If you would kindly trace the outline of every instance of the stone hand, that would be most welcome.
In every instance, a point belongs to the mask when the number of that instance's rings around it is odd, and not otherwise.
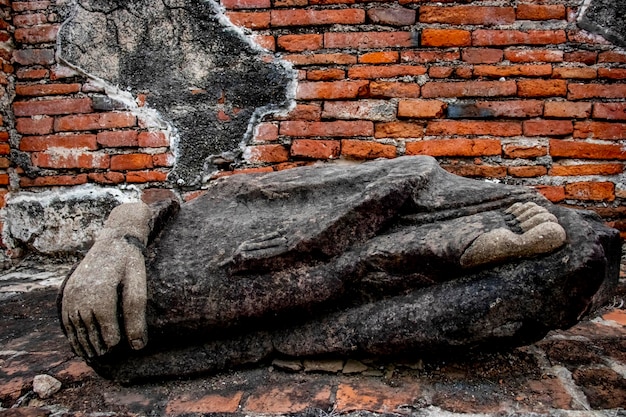
[[[63,289],[61,307],[61,319],[72,348],[80,355],[90,357],[103,355],[120,342],[124,335],[133,349],[141,349],[147,344],[147,329],[145,313],[147,299],[145,262],[142,249],[146,242],[149,231],[150,210],[144,203],[133,203],[120,206],[113,210],[97,240],[84,259],[68,279]]]

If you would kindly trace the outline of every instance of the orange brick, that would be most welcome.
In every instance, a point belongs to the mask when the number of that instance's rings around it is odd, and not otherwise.
[[[588,118],[591,113],[592,104],[585,102],[575,102],[547,101],[544,106],[544,117],[567,118]]]
[[[588,65],[594,65],[597,61],[598,53],[594,51],[588,51],[578,50],[580,51],[565,52],[564,57],[565,61],[570,62],[575,62],[582,63]]]
[[[20,79],[35,80],[45,78],[49,75],[49,70],[41,68],[19,68],[16,73],[17,78]]]
[[[506,167],[486,165],[474,165],[466,164],[458,165],[448,164],[441,167],[456,175],[467,177],[503,178],[508,173]]]
[[[388,158],[392,158],[396,157],[397,153],[396,147],[393,145],[384,144],[376,142],[353,140],[341,140],[341,153],[343,157],[354,159],[365,159]]]
[[[91,182],[108,185],[124,183],[125,179],[125,175],[121,173],[117,172],[105,172],[103,173],[89,173],[88,177]]]
[[[148,132],[142,132],[138,134],[137,141],[138,146],[152,148],[169,146],[169,140],[164,132],[154,131]]]
[[[573,133],[573,124],[571,121],[559,120],[529,120],[523,122],[523,134],[526,136],[566,136]]]
[[[599,175],[614,175],[621,174],[624,170],[624,166],[622,163],[606,164],[599,163],[601,164],[588,164],[566,165],[553,164],[550,170],[550,175],[555,176],[576,176]]]
[[[563,96],[567,95],[567,82],[564,80],[517,80],[518,94],[521,97],[540,97]]]
[[[303,120],[316,121],[321,119],[321,106],[316,104],[297,104],[295,108],[289,112],[287,116],[282,118],[278,116],[275,118],[278,120]]]
[[[137,122],[136,118],[132,113],[126,112],[111,112],[109,113],[100,113],[80,115],[74,115],[61,117],[56,119],[54,127],[55,131],[70,131],[93,130],[134,127]]]
[[[494,46],[517,45],[538,45],[561,44],[567,42],[566,33],[562,30],[530,30],[526,32],[517,30],[489,30],[479,29],[472,32],[472,44],[475,46]]]
[[[375,127],[375,132],[374,134],[375,138],[418,138],[424,136],[424,123],[406,122],[389,122],[387,123],[377,123]]]
[[[521,123],[506,121],[502,122],[498,121],[464,121],[442,120],[436,120],[428,123],[426,135],[436,135],[440,136],[455,135],[487,135],[508,137],[522,135],[522,130]]]
[[[548,76],[552,74],[552,65],[548,64],[541,64],[537,65],[503,65],[499,66],[487,65],[475,65],[473,72],[475,76],[484,77],[501,78],[499,77],[534,76]]]
[[[563,186],[552,186],[540,185],[533,187],[536,189],[546,198],[552,202],[555,203],[565,200],[565,190]]]
[[[356,63],[357,59],[355,56],[349,54],[339,53],[335,53],[333,54],[318,54],[286,55],[282,58],[298,66],[315,65],[350,65]]]
[[[495,25],[510,24],[515,21],[515,11],[513,7],[468,6],[425,6],[420,6],[419,21],[423,23],[445,23],[459,25],[467,24],[476,25]]]
[[[413,35],[409,32],[328,32],[324,34],[324,48],[344,48],[369,49],[388,48],[409,47],[413,46]],[[330,12],[327,10],[321,12]]]
[[[373,123],[370,121],[343,121],[321,122],[297,121],[285,121],[280,123],[279,133],[282,135],[297,137],[342,137],[365,136],[371,136],[373,133]]]
[[[0,142],[8,142],[9,138],[9,132],[3,131],[5,132],[0,132]]]
[[[405,76],[418,76],[426,73],[426,69],[424,66],[408,65],[371,66],[368,65],[364,66],[354,66],[349,69],[348,74],[349,78],[354,79],[366,79],[387,78],[391,78]]]
[[[611,160],[626,160],[626,150],[622,149],[622,146],[615,144],[599,144],[574,141],[556,140],[550,140],[550,156],[557,157],[582,159]]]
[[[337,81],[333,82],[302,82],[298,84],[296,98],[302,100],[331,99],[349,99],[363,96],[367,93],[368,81]]]
[[[399,58],[399,53],[396,51],[382,51],[378,52],[372,52],[363,54],[358,57],[358,62],[364,64],[379,64],[394,63],[398,62]]]
[[[566,79],[595,79],[597,76],[597,71],[593,68],[562,67],[554,68],[553,74],[553,78]]]
[[[155,167],[169,167],[173,166],[175,161],[175,157],[170,153],[159,153],[161,154],[156,154],[152,155],[153,162]]]
[[[401,51],[401,62],[431,63],[438,62],[445,62],[454,61],[460,59],[460,51]]]
[[[232,394],[226,395],[212,394],[196,399],[188,397],[184,397],[172,400],[167,404],[165,412],[169,415],[201,414],[220,413],[233,413],[237,412],[240,403],[243,396],[243,392],[239,391]]]
[[[246,9],[267,8],[271,8],[271,0],[221,0],[221,4],[224,8],[229,9]]]
[[[396,111],[396,105],[388,100],[359,100],[357,101],[329,101],[325,102],[322,117],[326,119],[363,120],[387,121],[395,119]]]
[[[137,142],[138,133],[132,129],[127,131],[109,131],[101,132],[97,134],[97,143],[105,147],[134,147],[138,146],[138,140]]]
[[[303,35],[287,35],[278,37],[277,42],[279,48],[291,52],[300,52],[310,50],[316,50],[322,48],[323,44],[323,36],[320,34],[305,34]]]
[[[251,29],[264,29],[269,28],[270,24],[270,12],[234,12],[225,12],[226,15],[234,25],[239,26],[245,27]]]
[[[534,63],[535,62],[562,62],[564,58],[564,53],[560,50],[540,50],[518,49],[508,49],[504,51],[504,59],[515,63],[528,62]]]
[[[422,89],[422,97],[426,98],[447,97],[484,97],[511,96],[515,95],[517,91],[517,87],[515,81],[466,81],[462,82],[427,82]]]
[[[10,145],[7,143],[1,143],[0,146],[0,155],[9,155],[10,153]]]
[[[14,35],[15,41],[19,43],[33,44],[52,43],[56,41],[56,37],[59,29],[59,25],[38,25],[38,26],[27,28],[19,28],[15,30]]]
[[[246,413],[265,413],[280,414],[301,413],[310,408],[323,409],[327,409],[331,404],[331,391],[329,386],[323,387],[310,386],[306,387],[307,397],[301,395],[301,387],[285,386],[271,387],[260,387],[248,397],[243,408]]]
[[[472,140],[470,139],[444,139],[442,140],[429,140],[406,143],[406,155],[413,155],[448,156],[469,157],[476,156],[501,155],[501,144],[499,140],[481,139]]]
[[[565,184],[565,194],[566,198],[570,199],[598,201],[613,201],[615,198],[615,185],[610,182],[578,182],[578,183]]]
[[[618,80],[622,80],[626,79],[626,69],[618,68],[599,68],[598,71],[598,77],[603,78]]]
[[[339,141],[331,140],[321,140],[297,139],[292,142],[290,150],[291,156],[296,157],[319,159],[334,159],[340,156],[341,146]]]
[[[507,144],[503,146],[503,153],[505,157],[512,158],[534,158],[543,156],[547,155],[548,151],[546,146],[538,145],[529,145],[511,144]]]
[[[255,43],[256,43],[263,48],[264,48],[271,51],[276,51],[276,42],[274,36],[270,35],[260,35],[256,34],[258,35],[253,35],[252,37]]]
[[[20,187],[36,187],[59,186],[65,186],[78,185],[87,183],[87,174],[80,174],[78,175],[72,175],[52,176],[38,177],[33,179],[25,177],[20,177]]]
[[[600,52],[598,56],[598,63],[626,63],[626,52],[610,51],[606,51],[604,52]]]
[[[409,99],[407,100],[401,100],[398,104],[398,117],[419,118],[440,118],[445,114],[446,103],[438,100],[421,100],[415,99],[413,100]]]
[[[496,63],[502,61],[503,57],[503,51],[499,49],[479,48],[467,48],[462,51],[462,60],[468,63],[473,64],[489,64]]]
[[[126,183],[136,183],[159,182],[164,182],[167,178],[167,173],[159,171],[150,171],[147,170],[143,171],[130,171],[126,173]]]
[[[566,11],[565,6],[560,4],[556,5],[523,4],[518,4],[516,12],[516,18],[519,20],[564,20],[566,17]]]
[[[273,163],[284,162],[289,159],[289,152],[283,145],[259,145],[257,146],[249,147],[244,154],[250,162],[260,162]]]
[[[57,99],[22,102],[13,102],[14,115],[20,117],[24,116],[47,115],[59,115],[77,113],[88,113],[92,111],[92,104],[91,99],[87,98],[71,99]]]
[[[622,103],[595,103],[593,109],[593,118],[613,120],[626,120],[626,103],[620,102]]]
[[[54,119],[51,117],[42,116],[44,117],[32,118],[18,118],[16,122],[16,129],[18,133],[26,135],[32,134],[37,135],[43,135],[51,133],[53,129],[53,125]]]
[[[339,24],[360,24],[365,22],[365,10],[361,9],[317,10],[310,10],[294,9],[290,10],[271,10],[271,27],[294,26],[326,25]]]
[[[81,84],[31,84],[27,85],[23,84],[18,84],[15,88],[16,95],[21,96],[36,96],[59,95],[74,93],[80,92],[81,88]]]
[[[583,138],[604,139],[615,140],[626,139],[626,124],[624,123],[596,122],[584,121],[582,122],[576,122],[574,126],[574,138]]]
[[[433,29],[427,28],[422,30],[421,35],[421,46],[426,47],[448,47],[471,46],[471,33],[465,30],[451,29]]]
[[[111,156],[111,170],[117,171],[132,170],[139,170],[153,167],[153,163],[152,156],[147,154],[134,153],[134,154],[115,155]]]
[[[306,73],[306,79],[310,81],[329,81],[345,79],[345,71],[341,69],[331,68],[332,69],[308,70]]]
[[[52,148],[72,148],[93,150],[97,149],[96,135],[76,134],[70,135],[33,136],[26,136],[21,139],[20,144],[20,150],[28,152],[36,152],[45,151]]]
[[[513,167],[509,167],[508,170],[509,175],[516,177],[526,178],[543,176],[547,174],[547,168],[543,166],[515,166]]]
[[[429,68],[428,73],[429,77],[432,78],[446,78],[450,77],[453,73],[454,72],[454,68],[450,67],[438,66],[434,66]]]
[[[371,82],[369,89],[370,97],[381,98],[381,97],[388,98],[415,98],[420,96],[420,87],[418,83],[402,82]]]
[[[614,83],[609,85],[599,84],[569,84],[568,89],[569,90],[568,99],[575,100],[593,98],[614,98],[618,99],[626,97],[626,84],[620,84]]]
[[[65,153],[60,154],[56,153],[42,153],[32,153],[31,158],[33,165],[43,168],[64,169],[80,168],[87,169],[93,168],[102,169],[108,169],[110,164],[110,155],[85,152]]]

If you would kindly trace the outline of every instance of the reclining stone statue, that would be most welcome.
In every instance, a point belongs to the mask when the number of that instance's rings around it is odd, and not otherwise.
[[[127,382],[144,378],[192,375],[265,360],[277,355],[293,357],[423,354],[486,348],[501,348],[530,343],[543,337],[549,330],[571,326],[606,298],[617,281],[621,246],[618,232],[605,226],[596,215],[552,205],[534,190],[461,178],[445,172],[431,157],[403,157],[357,164],[325,164],[264,174],[238,175],[214,181],[204,195],[179,207],[173,202],[152,204],[132,203],[115,207],[89,253],[65,282],[60,295],[60,320],[73,348],[104,376]]]

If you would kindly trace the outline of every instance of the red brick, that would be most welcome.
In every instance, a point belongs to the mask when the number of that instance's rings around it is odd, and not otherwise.
[[[615,185],[610,182],[578,182],[578,183],[565,184],[565,197],[569,199],[600,201],[613,201],[615,198]]]
[[[423,23],[445,23],[459,25],[467,24],[476,25],[495,25],[510,24],[515,21],[515,10],[511,7],[459,6],[420,6],[419,21]]]
[[[72,135],[60,135],[38,136],[26,136],[21,139],[20,144],[20,150],[30,152],[46,151],[52,148],[72,148],[93,150],[97,149],[96,136],[92,135],[70,134]]]
[[[357,58],[354,55],[339,53],[334,54],[290,55],[286,55],[282,58],[298,66],[313,65],[350,65],[357,62]]]
[[[441,118],[445,113],[446,103],[438,100],[425,100],[409,99],[399,101],[398,106],[398,117],[417,118]]]
[[[78,185],[87,183],[87,174],[80,174],[78,175],[70,175],[52,176],[38,177],[33,179],[25,177],[20,177],[20,187],[36,187],[59,186],[65,186]]]
[[[515,177],[527,178],[543,176],[547,174],[547,168],[543,166],[514,166],[508,168],[508,174]]]
[[[505,157],[512,158],[534,158],[543,156],[547,155],[548,151],[546,146],[538,145],[507,144],[503,146],[503,153]]]
[[[573,100],[593,98],[612,98],[623,99],[626,95],[626,84],[620,84],[615,83],[611,84],[569,84],[568,89],[569,90],[568,99]]]
[[[487,135],[508,137],[522,135],[522,130],[521,123],[505,121],[504,122],[496,121],[465,121],[443,120],[436,120],[428,123],[426,135],[436,135],[440,136],[445,135]]]
[[[526,136],[548,136],[552,137],[557,136],[566,136],[573,133],[573,124],[571,121],[561,120],[529,120],[523,122],[523,134]]]
[[[543,109],[543,101],[537,100],[511,100],[507,101],[476,101],[475,105],[479,109],[487,109],[492,117],[500,117],[521,118],[534,117],[542,115]]]
[[[271,0],[221,0],[220,2],[224,8],[229,9],[246,9],[267,8],[271,8]]]
[[[153,168],[153,161],[151,155],[147,154],[134,153],[134,154],[115,155],[111,156],[111,170],[117,171],[130,170],[138,170],[150,168]]]
[[[137,121],[135,116],[131,113],[125,112],[110,112],[108,113],[99,113],[91,114],[66,116],[59,118],[55,121],[55,131],[70,131],[93,130],[121,128],[135,127]]]
[[[518,94],[521,97],[542,97],[563,96],[567,95],[567,82],[564,80],[517,80]]]
[[[554,140],[550,140],[550,156],[556,157],[586,159],[626,160],[626,150],[622,149],[622,145],[612,144],[599,144],[574,141]]]
[[[477,165],[463,164],[459,165],[447,164],[441,166],[446,170],[456,175],[468,177],[504,178],[507,173],[506,167],[486,165]]]
[[[11,162],[8,158],[4,157],[3,157],[1,158],[0,159],[0,168],[5,169],[9,168],[11,166]]]
[[[179,398],[169,401],[166,407],[165,413],[171,416],[187,414],[199,414],[222,413],[233,413],[237,412],[240,403],[243,396],[243,392],[239,391],[232,394],[223,395],[219,394],[210,394],[197,399],[189,397],[185,397]]]
[[[544,117],[567,118],[586,118],[590,117],[592,104],[587,102],[577,102],[547,101],[544,106]]]
[[[291,52],[298,52],[310,50],[316,50],[322,48],[323,44],[323,36],[320,34],[305,34],[303,35],[287,35],[278,37],[277,42],[279,48]]]
[[[252,37],[255,43],[256,43],[263,48],[264,48],[271,51],[276,51],[276,42],[274,36],[270,35],[260,35],[256,34],[258,35],[253,35]]]
[[[562,62],[564,58],[564,53],[560,50],[547,50],[543,49],[539,50],[517,49],[508,49],[504,51],[504,59],[515,63],[554,62]]]
[[[53,129],[53,123],[54,119],[51,117],[44,116],[36,118],[18,118],[16,122],[16,129],[18,133],[26,135],[43,135],[51,133]]]
[[[388,158],[392,158],[396,157],[397,151],[395,146],[376,142],[353,140],[341,140],[341,153],[343,157],[354,159],[365,159]]]
[[[117,172],[106,172],[102,173],[89,173],[88,177],[91,182],[108,185],[119,184],[125,182],[125,175],[121,173]]]
[[[377,98],[416,98],[420,96],[420,87],[418,83],[402,82],[384,82],[371,82],[369,88],[370,97]]]
[[[394,63],[398,62],[399,58],[399,53],[396,51],[382,51],[378,52],[373,52],[361,54],[358,58],[358,62],[364,64],[377,64]]]
[[[227,12],[226,15],[234,25],[239,26],[245,27],[251,29],[264,29],[269,28],[270,24],[270,12]]]
[[[593,118],[615,120],[626,120],[626,103],[621,102],[619,103],[595,103],[593,109]]]
[[[626,79],[626,69],[616,68],[599,68],[598,71],[598,76],[601,78],[620,80]]]
[[[360,100],[356,101],[328,101],[324,103],[324,109],[322,115],[324,119],[364,120],[387,121],[395,119],[396,111],[396,105],[388,100]]]
[[[306,79],[310,81],[327,81],[340,80],[345,79],[346,75],[344,69],[332,68],[330,69],[308,70],[306,73]]]
[[[310,10],[295,9],[291,10],[271,10],[271,26],[275,27],[288,26],[332,25],[333,24],[360,24],[365,22],[365,11],[361,9],[343,9],[335,10],[331,9],[323,10]]]
[[[437,66],[433,66],[428,69],[428,74],[430,78],[448,78],[453,74],[454,70],[455,69],[451,67]]]
[[[324,34],[324,48],[372,49],[379,48],[386,48],[409,47],[413,45],[412,35],[411,32],[328,32]]]
[[[49,75],[49,70],[40,68],[21,68],[17,70],[16,75],[18,79],[22,79],[35,80],[45,78]]]
[[[363,96],[367,93],[368,81],[338,81],[334,82],[302,82],[298,84],[296,98],[302,100],[331,99],[349,99]]]
[[[13,60],[17,63],[23,65],[51,65],[55,63],[55,57],[53,49],[29,49],[25,50],[17,50],[13,52]]]
[[[260,145],[247,148],[245,155],[250,162],[262,162],[273,163],[284,162],[289,159],[289,155],[288,151],[284,146],[280,145]]]
[[[148,132],[142,132],[138,134],[137,141],[138,146],[143,147],[154,148],[161,147],[165,147],[169,146],[169,140],[164,132],[154,131]]]
[[[561,44],[567,41],[564,30],[530,30],[526,32],[515,30],[487,30],[479,29],[472,32],[472,44],[475,46],[518,45],[538,45]]]
[[[375,24],[379,24],[395,26],[402,26],[413,25],[416,20],[416,10],[400,7],[391,7],[389,8],[372,8],[367,11],[367,15],[371,22]]]
[[[254,141],[257,142],[274,141],[278,139],[278,124],[276,123],[264,122],[259,124],[255,127],[254,136]]]
[[[283,135],[297,137],[341,137],[370,136],[373,134],[373,123],[369,121],[343,121],[321,122],[295,121],[285,121],[280,124],[279,134]]]
[[[175,159],[174,155],[170,153],[159,153],[161,154],[156,154],[152,155],[153,163],[155,167],[170,167],[174,165]]]
[[[23,27],[39,25],[47,23],[47,16],[42,13],[35,13],[31,14],[27,14],[19,15],[14,16],[13,20],[13,24],[17,27]]]
[[[0,142],[8,142],[9,138],[10,137],[9,132],[5,131],[0,131]]]
[[[382,138],[418,138],[424,136],[424,123],[408,122],[402,122],[394,121],[396,122],[376,123],[374,136],[379,139]]]
[[[377,66],[354,66],[349,69],[348,74],[349,78],[354,79],[367,79],[390,78],[405,76],[418,76],[426,73],[426,69],[424,66],[406,65],[399,65]]]
[[[574,43],[578,43],[590,45],[612,45],[609,41],[600,34],[596,34],[582,30],[576,29],[572,29],[567,31],[567,37],[569,42]]]
[[[516,12],[516,18],[519,20],[553,20],[551,19],[564,20],[566,17],[566,11],[565,6],[561,4],[555,5],[522,4],[518,4]]]
[[[109,169],[110,159],[109,155],[103,154],[98,154],[86,152],[79,152],[71,153],[67,152],[62,154],[50,153],[34,153],[31,157],[33,165],[43,168],[64,169],[80,168],[85,169],[95,168],[100,169]]]
[[[50,78],[53,81],[77,77],[79,74],[71,68],[61,65],[56,65],[51,69]],[[100,87],[94,87],[90,90],[87,89],[88,84],[83,85],[83,92],[104,92],[104,88]]]
[[[462,51],[462,60],[468,63],[473,64],[483,64],[496,63],[502,61],[503,57],[503,51],[499,49],[479,48],[467,48]]]
[[[450,61],[454,61],[460,59],[460,51],[401,51],[401,61],[404,62],[429,63],[444,61],[445,62]]]
[[[76,99],[72,98],[67,98],[65,99],[57,99],[22,102],[13,102],[14,114],[19,117],[22,116],[47,115],[58,115],[78,113],[88,113],[92,111],[92,103],[90,98],[80,98]]]
[[[565,61],[570,62],[575,62],[582,63],[588,65],[593,65],[597,63],[598,52],[592,51],[585,51],[581,50],[579,51],[565,52],[564,57]]]
[[[107,131],[101,132],[97,134],[97,143],[105,147],[138,147],[138,133],[133,130],[128,130],[126,131]]]
[[[614,175],[621,174],[624,170],[624,165],[620,163],[606,164],[599,163],[601,164],[589,164],[567,165],[561,165],[553,164],[550,170],[550,175],[555,176],[576,176],[599,175]]]
[[[424,47],[448,47],[471,46],[471,33],[465,30],[449,29],[433,29],[427,28],[422,30],[420,44]]]
[[[335,410],[339,414],[346,414],[355,411],[361,412],[363,410],[391,415],[393,413],[401,414],[404,405],[409,404],[413,404],[416,398],[420,398],[420,388],[417,383],[407,387],[392,387],[374,379],[365,379],[365,380],[340,383],[337,389]]]
[[[424,98],[445,97],[484,97],[511,96],[515,95],[517,91],[517,87],[515,81],[469,81],[465,82],[427,82],[422,89],[422,95]]]
[[[548,76],[552,74],[552,65],[548,64],[540,64],[538,65],[503,65],[499,66],[487,65],[476,65],[473,72],[475,76],[484,77],[501,78],[499,77],[534,76]]]
[[[290,150],[291,156],[316,159],[334,159],[340,156],[341,146],[339,141],[333,140],[321,140],[297,139],[292,142]]]
[[[316,104],[297,104],[295,108],[289,112],[286,117],[275,116],[276,120],[302,120],[317,121],[321,119],[321,106]]]
[[[20,12],[24,11],[45,10],[51,5],[50,1],[37,1],[17,2],[13,1],[11,5],[14,11]]]
[[[0,155],[9,155],[10,153],[10,145],[7,143],[1,143],[0,146]]]
[[[317,409],[327,409],[331,404],[331,391],[330,386],[317,387],[310,383],[303,386],[275,386],[259,387],[248,397],[243,408],[246,413],[263,413],[282,414],[301,413],[313,407]],[[301,391],[306,388],[307,396],[302,396]]]
[[[444,139],[442,140],[429,140],[406,143],[406,155],[413,155],[448,156],[469,157],[476,156],[501,155],[501,144],[499,140],[483,139]]]
[[[626,139],[626,123],[595,122],[593,121],[584,121],[582,122],[576,122],[574,126],[574,138],[583,138],[602,139],[617,140]]]
[[[29,28],[20,28],[16,29],[14,35],[15,41],[19,43],[34,44],[49,43],[56,42],[56,38],[59,29],[59,25],[41,25]]]
[[[126,183],[137,183],[158,182],[162,182],[166,181],[167,177],[167,173],[159,171],[130,171],[126,173]]]
[[[553,78],[572,79],[595,79],[597,76],[597,71],[593,68],[564,67],[555,67],[553,73]]]
[[[29,84],[31,85],[18,84],[15,88],[16,95],[21,96],[37,96],[58,95],[76,93],[81,90],[81,84]]]
[[[600,52],[598,56],[598,63],[626,63],[626,52],[610,51],[606,51],[604,52]]]
[[[534,187],[546,198],[552,202],[555,203],[565,200],[565,191],[563,186],[550,186],[540,185]]]

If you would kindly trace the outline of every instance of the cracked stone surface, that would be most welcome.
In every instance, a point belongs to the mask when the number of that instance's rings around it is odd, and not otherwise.
[[[620,46],[626,46],[626,3],[621,0],[591,0],[588,6],[580,17],[578,23],[580,27],[593,33],[600,34],[608,40]]]
[[[169,178],[181,185],[193,186],[201,182],[204,175],[209,174],[223,161],[235,161],[252,134],[252,125],[265,114],[287,107],[295,74],[285,62],[275,60],[268,52],[264,52],[226,19],[212,0],[130,0],[65,0],[61,6],[61,13],[66,18],[59,35],[59,56],[66,62],[133,94],[147,94],[147,105],[157,110],[179,135],[176,147],[177,162]]]

